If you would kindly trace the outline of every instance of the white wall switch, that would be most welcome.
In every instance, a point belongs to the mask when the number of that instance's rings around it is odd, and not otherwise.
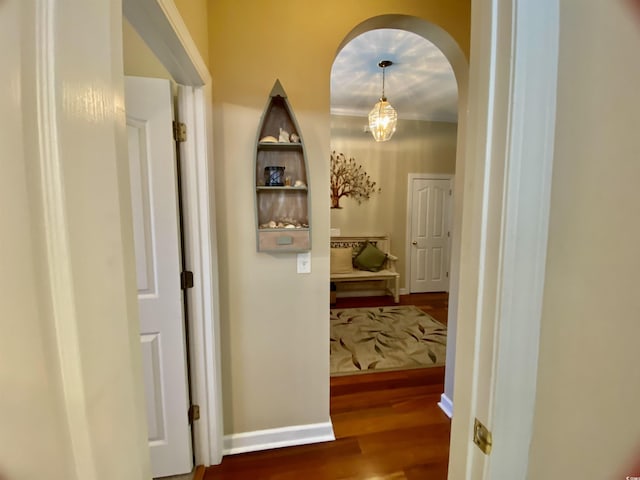
[[[305,252],[303,253],[297,253],[297,273],[311,273],[311,252]]]

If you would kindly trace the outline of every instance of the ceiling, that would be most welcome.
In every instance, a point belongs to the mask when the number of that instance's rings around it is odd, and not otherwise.
[[[388,100],[397,111],[399,119],[457,122],[457,86],[452,68],[448,60],[436,46],[419,35],[402,30],[392,29],[379,29],[367,32],[355,38],[344,47],[337,56],[333,65],[331,79],[331,113],[337,115],[346,115],[366,117],[381,95],[382,87],[382,70],[377,64],[382,60],[391,60],[394,64],[386,69],[385,77],[385,94]]]

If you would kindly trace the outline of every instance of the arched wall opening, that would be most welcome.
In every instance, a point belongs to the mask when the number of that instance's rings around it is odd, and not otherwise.
[[[413,16],[393,14],[376,16],[361,22],[346,35],[336,52],[334,60],[346,45],[363,33],[378,29],[394,29],[403,30],[417,34],[435,45],[444,55],[453,69],[458,90],[458,124],[456,142],[454,193],[452,224],[448,321],[448,334],[445,385],[440,406],[451,417],[453,406],[453,393],[455,362],[455,341],[457,329],[458,295],[463,197],[463,189],[465,174],[467,91],[468,87],[469,67],[468,60],[460,47],[449,33],[437,25]]]

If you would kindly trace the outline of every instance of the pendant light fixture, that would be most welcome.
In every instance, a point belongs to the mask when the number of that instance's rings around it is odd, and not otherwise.
[[[385,84],[385,69],[394,63],[388,60],[383,60],[379,62],[378,66],[382,68],[382,95],[380,99],[374,106],[368,115],[369,123],[369,128],[376,142],[381,142],[388,141],[392,136],[396,130],[397,120],[397,112],[386,99],[384,90]]]

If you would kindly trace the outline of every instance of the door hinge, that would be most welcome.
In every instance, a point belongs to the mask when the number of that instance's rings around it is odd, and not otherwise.
[[[449,276],[449,272],[446,272],[446,278],[450,277]]]
[[[450,233],[449,230],[447,233],[447,237],[450,237]]]
[[[473,441],[480,449],[484,454],[489,455],[491,451],[492,447],[492,435],[490,431],[476,418],[474,424],[473,437]]]
[[[199,405],[191,405],[189,408],[188,412],[188,416],[189,424],[193,424],[193,422],[199,420],[200,418],[200,414]]]
[[[452,189],[449,189],[449,194],[451,197],[452,193]]]
[[[180,277],[181,289],[183,290],[191,288],[193,288],[194,284],[193,276],[193,272],[189,271],[182,271]]]
[[[174,140],[177,142],[185,142],[187,138],[187,134],[186,125],[183,123],[174,121],[173,124],[173,130]]]

